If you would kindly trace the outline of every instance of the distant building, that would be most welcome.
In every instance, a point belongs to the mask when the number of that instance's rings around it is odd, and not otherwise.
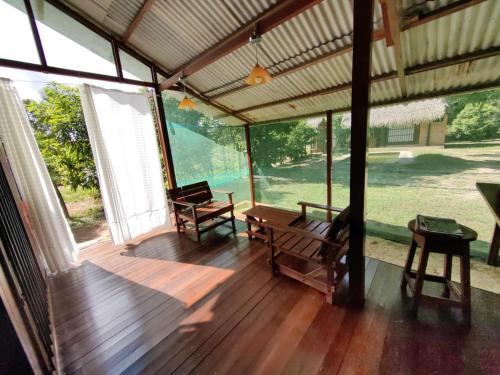
[[[444,99],[430,99],[398,105],[376,108],[370,110],[369,125],[369,147],[381,147],[395,145],[406,145],[439,146],[443,145],[445,141],[447,121],[446,107],[446,103]],[[351,122],[351,113],[346,113],[342,119],[342,126],[346,128],[350,128]]]

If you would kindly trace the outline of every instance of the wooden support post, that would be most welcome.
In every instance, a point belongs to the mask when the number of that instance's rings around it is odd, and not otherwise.
[[[177,187],[174,165],[171,151],[168,133],[167,128],[167,124],[162,98],[161,92],[159,89],[159,85],[155,85],[155,96],[159,119],[158,129],[160,142],[161,146],[164,163],[166,170],[168,184],[169,188]],[[156,80],[156,74],[154,74],[154,80]]]
[[[326,173],[327,195],[327,205],[332,207],[332,140],[332,111],[328,110],[326,113],[326,166],[327,170]],[[327,221],[332,221],[332,214],[330,210],[327,210]]]
[[[250,133],[250,129],[249,124],[245,124],[244,129],[245,127],[245,138],[246,146],[247,160],[249,172],[250,195],[251,203],[252,207],[255,207],[255,195],[253,167],[252,157],[251,150]]]
[[[349,272],[349,295],[351,303],[359,306],[363,305],[365,297],[364,284],[365,273],[364,264],[365,230],[365,207],[367,140],[370,82],[371,58],[371,41],[373,29],[373,11],[374,7],[373,0],[354,0],[353,5],[354,18],[353,37],[352,99],[351,128],[351,155],[350,178],[350,201],[351,213],[350,236],[350,248],[348,256]]]

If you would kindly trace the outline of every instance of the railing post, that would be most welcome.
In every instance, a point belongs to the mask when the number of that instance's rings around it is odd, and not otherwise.
[[[370,86],[371,56],[371,42],[373,30],[373,0],[354,0],[353,5],[354,21],[353,30],[353,56],[352,81],[351,130],[351,155],[350,178],[350,201],[351,213],[350,236],[350,250],[348,256],[349,270],[350,274],[349,281],[349,295],[351,303],[360,306],[364,303],[365,295],[364,285],[365,281],[364,249],[365,245],[365,216],[366,182],[367,136]]]
[[[246,150],[247,156],[247,160],[249,172],[250,195],[251,203],[252,207],[255,207],[255,195],[253,167],[251,148],[250,135],[250,128],[249,124],[244,124],[245,134]]]
[[[332,140],[332,111],[328,110],[326,113],[326,158],[326,166],[327,170],[326,173],[327,195],[327,205],[332,206]],[[332,217],[332,214],[330,210],[327,210],[327,221],[331,221]]]
[[[31,4],[30,0],[24,0],[24,3],[29,21],[33,37],[36,47],[41,66],[46,69],[47,63],[40,36],[36,23],[36,21]]]

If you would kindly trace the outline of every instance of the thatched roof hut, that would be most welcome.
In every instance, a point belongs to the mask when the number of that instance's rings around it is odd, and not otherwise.
[[[404,127],[421,124],[423,122],[439,121],[443,119],[446,113],[446,103],[444,99],[429,99],[427,100],[417,101],[408,103],[384,107],[375,108],[370,110],[370,127]],[[351,113],[346,113],[342,119],[342,127],[350,128],[351,120]]]

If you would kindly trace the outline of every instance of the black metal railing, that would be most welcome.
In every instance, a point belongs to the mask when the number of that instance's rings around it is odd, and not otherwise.
[[[48,299],[46,279],[34,251],[32,242],[26,228],[13,192],[14,188],[13,181],[8,179],[7,173],[0,163],[0,265],[3,269],[17,302],[19,310],[26,325],[42,365],[46,366],[45,371],[49,372],[54,369]]]

